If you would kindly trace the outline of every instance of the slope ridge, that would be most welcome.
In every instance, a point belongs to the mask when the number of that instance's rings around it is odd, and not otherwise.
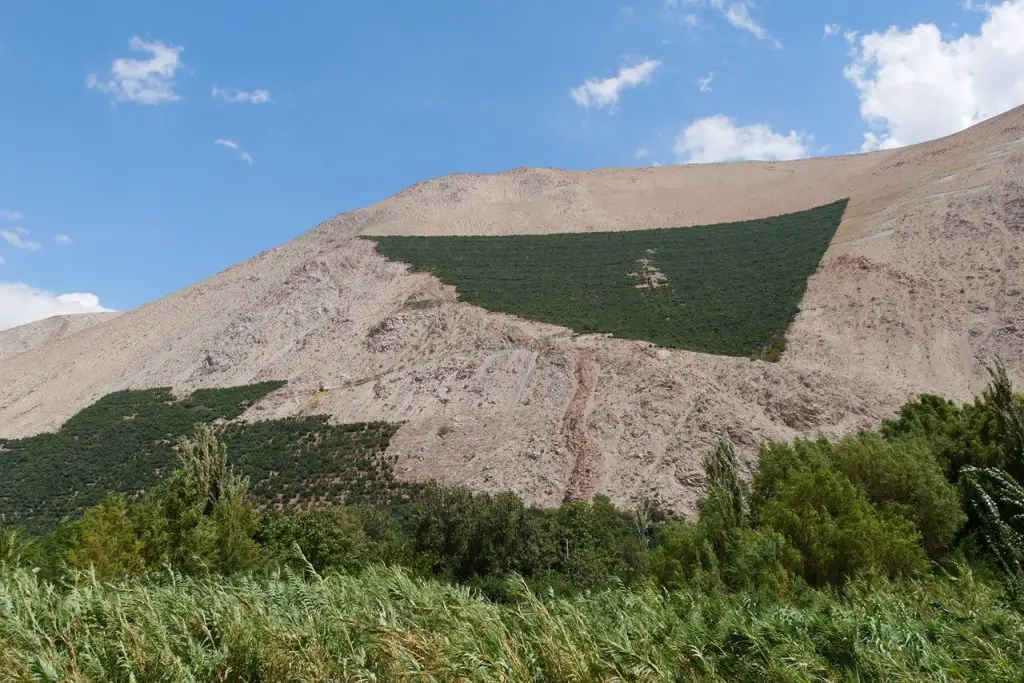
[[[838,434],[868,426],[891,414],[909,394],[926,390],[965,399],[983,383],[978,359],[1000,355],[1014,374],[1024,370],[1024,269],[1024,109],[1018,109],[951,137],[900,150],[780,163],[751,163],[577,172],[530,168],[503,174],[462,174],[418,184],[378,204],[328,220],[306,234],[186,289],[65,339],[0,361],[0,436],[13,437],[54,429],[77,410],[113,390],[170,385],[178,392],[286,378],[290,386],[271,395],[246,413],[249,419],[327,413],[340,422],[404,422],[390,445],[397,475],[413,480],[433,478],[486,490],[512,489],[534,504],[557,504],[567,495],[576,461],[570,439],[582,439],[600,452],[587,460],[586,491],[609,493],[619,504],[650,494],[681,510],[692,510],[702,482],[698,456],[715,437],[732,437],[748,460],[759,440],[819,433]],[[457,302],[453,288],[380,257],[362,235],[486,235],[600,231],[707,224],[765,217],[829,203],[850,196],[849,208],[817,273],[810,278],[799,314],[788,332],[789,350],[778,365],[700,354],[596,336],[575,336],[564,328],[521,320]],[[565,420],[576,391],[576,363],[583,356],[600,368],[582,420]]]
[[[52,316],[41,320],[0,331],[0,360],[25,352],[78,333],[83,330],[111,319],[121,314],[118,312],[74,314]]]

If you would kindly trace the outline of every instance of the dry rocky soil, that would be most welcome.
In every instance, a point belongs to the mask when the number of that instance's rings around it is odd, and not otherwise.
[[[383,420],[403,423],[391,445],[400,478],[465,484],[479,490],[514,490],[533,504],[550,505],[603,492],[620,504],[651,496],[683,512],[692,512],[704,484],[699,455],[718,437],[731,438],[751,465],[761,440],[850,433],[894,414],[906,399],[924,391],[966,400],[984,385],[982,362],[1000,356],[1018,381],[1024,380],[1024,107],[950,137],[899,150],[788,162],[606,169],[586,172],[527,169],[492,175],[464,174],[420,183],[381,203],[328,220],[302,236],[163,299],[118,316],[51,320],[0,333],[0,437],[25,436],[57,428],[71,415],[112,390],[170,385],[178,392],[282,378],[290,383],[248,411],[247,420],[326,412],[339,422]],[[764,217],[818,206],[848,196],[847,214],[808,287],[797,318],[788,331],[788,350],[778,364],[700,354],[572,331],[487,311],[458,301],[454,289],[379,256],[364,235],[538,234],[689,226]]]

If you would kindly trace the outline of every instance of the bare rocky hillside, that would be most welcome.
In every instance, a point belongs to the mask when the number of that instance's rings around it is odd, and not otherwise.
[[[0,360],[25,352],[75,334],[87,328],[113,318],[120,314],[116,312],[110,313],[99,313],[68,315],[58,315],[11,329],[0,331]]]
[[[528,169],[493,175],[458,175],[418,184],[379,204],[331,219],[301,237],[140,309],[0,361],[0,436],[19,436],[54,429],[73,413],[114,389],[170,385],[180,391],[285,378],[290,384],[249,411],[248,419],[329,412],[338,421],[385,420],[404,423],[393,443],[399,477],[461,483],[483,490],[512,489],[530,502],[547,505],[604,491],[619,503],[652,494],[681,510],[692,510],[702,484],[699,456],[714,438],[729,437],[751,458],[762,439],[852,432],[893,414],[905,399],[924,390],[964,400],[985,383],[980,360],[1001,356],[1015,377],[1024,377],[1024,109],[1018,109],[954,136],[901,150],[781,163],[752,163],[570,172]],[[778,365],[657,348],[645,343],[583,335],[458,303],[453,289],[382,258],[362,235],[551,233],[683,226],[762,217],[816,206],[850,196],[849,209],[788,333],[789,350]]]

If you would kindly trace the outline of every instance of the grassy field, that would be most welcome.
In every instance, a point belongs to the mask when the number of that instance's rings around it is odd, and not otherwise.
[[[51,528],[57,521],[97,503],[108,491],[132,495],[148,489],[160,480],[174,462],[172,443],[198,422],[233,419],[266,394],[284,385],[281,381],[240,387],[201,390],[178,402],[167,388],[114,392],[76,414],[59,431],[22,439],[0,441],[0,522],[39,531]],[[330,425],[325,418],[316,417],[227,425],[222,430],[237,469],[251,478],[255,497],[262,504],[306,503],[319,500],[388,503],[392,497],[402,497],[408,487],[395,483],[383,454],[396,427],[386,424]]]
[[[508,605],[489,602],[466,588],[412,578],[401,570],[372,568],[358,575],[211,578],[167,577],[162,581],[106,585],[81,578],[57,591],[27,571],[0,572],[0,681],[44,680],[93,681],[575,681],[1019,681],[1024,670],[1024,616],[1006,603],[1000,586],[979,581],[966,569],[949,576],[899,582],[860,580],[839,591],[818,591],[799,605],[742,595],[685,590],[666,592],[652,585],[593,592],[565,598],[538,596],[520,582],[513,587],[518,599]]]
[[[760,220],[688,228],[546,235],[424,237],[402,236],[371,237],[384,257],[410,264],[414,270],[432,273],[443,282],[456,286],[461,300],[490,309],[571,328],[580,333],[610,333],[617,337],[650,341],[658,345],[733,356],[757,355],[782,336],[795,316],[809,276],[814,273],[843,216],[847,200],[809,210]]]

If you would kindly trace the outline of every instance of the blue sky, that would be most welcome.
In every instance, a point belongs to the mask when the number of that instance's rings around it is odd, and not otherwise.
[[[498,171],[527,165],[572,168],[835,154],[909,143],[945,134],[1024,102],[1024,0],[984,7],[960,0],[834,0],[690,0],[449,2],[172,2],[45,3],[34,0],[0,1],[0,328],[56,313],[107,307],[126,310],[165,295],[301,233],[334,214],[376,202],[419,180],[459,171]]]

